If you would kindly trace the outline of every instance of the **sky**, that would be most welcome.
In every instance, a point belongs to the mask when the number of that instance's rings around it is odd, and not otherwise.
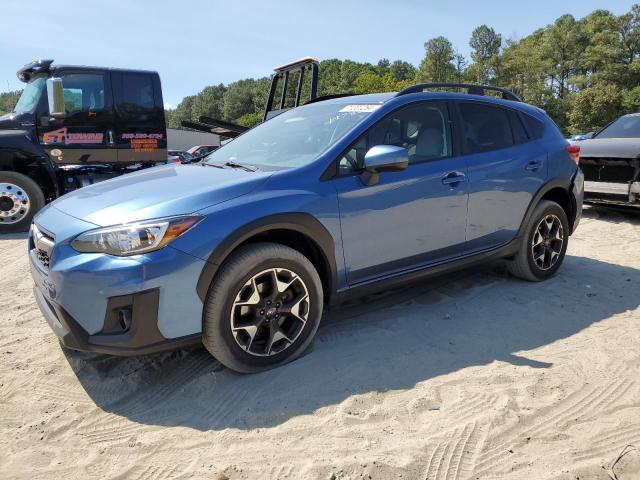
[[[410,0],[363,1],[349,0],[226,0],[187,0],[75,1],[2,0],[0,7],[0,92],[23,88],[15,74],[20,66],[34,59],[50,58],[61,64],[74,64],[155,70],[160,73],[165,105],[174,106],[185,96],[195,94],[208,85],[230,82],[244,78],[268,76],[275,67],[305,56],[321,59],[338,58],[375,63],[382,58],[406,60],[417,66],[424,55],[424,41],[442,35],[447,37],[462,54],[469,55],[469,36],[475,27],[485,23],[507,38],[521,38],[568,12],[578,19],[596,9],[607,9],[618,15],[629,10],[634,1],[606,0],[533,0],[525,2],[512,1]]]

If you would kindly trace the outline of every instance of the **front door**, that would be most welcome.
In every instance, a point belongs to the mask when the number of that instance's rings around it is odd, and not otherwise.
[[[58,75],[63,82],[66,117],[51,123],[46,116],[41,117],[38,130],[41,143],[49,155],[58,163],[71,164],[114,163],[116,159],[116,152],[114,142],[114,120],[109,76],[103,72],[82,70],[78,71],[63,70]]]
[[[453,154],[451,128],[447,103],[430,101],[411,105],[398,110],[376,124],[353,144],[339,161],[338,176],[333,180],[338,193],[343,244],[348,281],[351,285],[421,267],[460,255],[464,250],[468,191],[466,175],[467,171],[465,160]],[[369,186],[363,184],[359,176],[367,149],[380,144],[403,146],[409,150],[409,166],[403,171],[382,173],[377,184]]]

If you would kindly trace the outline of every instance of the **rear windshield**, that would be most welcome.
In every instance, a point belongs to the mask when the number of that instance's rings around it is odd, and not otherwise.
[[[598,133],[595,137],[600,138],[640,138],[640,114],[636,115],[631,115],[622,117],[615,121]]]

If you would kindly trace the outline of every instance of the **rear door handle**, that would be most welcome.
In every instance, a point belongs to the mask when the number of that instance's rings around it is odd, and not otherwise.
[[[530,161],[525,167],[526,170],[535,172],[536,171],[539,169],[540,169],[541,165],[542,165],[540,161]]]
[[[456,185],[466,180],[466,175],[462,172],[455,171],[449,173],[442,178],[442,183],[445,185],[458,186]]]

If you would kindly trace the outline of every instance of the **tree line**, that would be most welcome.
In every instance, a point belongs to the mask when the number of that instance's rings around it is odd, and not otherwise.
[[[595,130],[624,113],[640,111],[640,5],[636,4],[627,13],[617,16],[606,10],[596,10],[580,20],[567,14],[521,39],[505,38],[488,25],[482,25],[474,29],[469,40],[470,59],[464,55],[444,36],[433,38],[424,43],[425,56],[417,67],[403,60],[380,59],[376,64],[334,59],[320,61],[319,95],[346,93],[354,94],[395,91],[417,82],[466,82],[501,86],[512,90],[524,100],[545,110],[565,133],[577,133]],[[222,119],[251,127],[261,121],[270,81],[268,77],[255,79],[249,78],[230,83],[207,86],[198,94],[186,97],[173,109],[166,111],[167,125],[176,128],[184,120],[196,121],[202,116]],[[17,91],[0,95],[0,112],[11,110]],[[294,92],[291,88],[287,93],[289,101]],[[295,85],[295,78],[291,78],[290,85]]]
[[[339,93],[367,93],[395,91],[417,82],[466,82],[501,86],[512,90],[524,100],[545,110],[566,134],[593,131],[625,113],[640,111],[640,5],[636,4],[627,13],[617,16],[606,10],[596,10],[579,20],[568,13],[521,39],[505,38],[488,25],[482,25],[474,29],[469,40],[470,58],[465,57],[446,37],[433,38],[424,43],[425,56],[417,67],[406,61],[382,59],[376,64],[334,59],[320,61],[319,95]],[[207,87],[196,95],[187,97],[173,110],[167,111],[168,126],[177,127],[182,120],[196,120],[203,115],[251,126],[261,121],[270,79],[264,77]]]
[[[12,111],[16,104],[21,93],[21,91],[12,91],[0,93],[0,115],[7,113]]]

